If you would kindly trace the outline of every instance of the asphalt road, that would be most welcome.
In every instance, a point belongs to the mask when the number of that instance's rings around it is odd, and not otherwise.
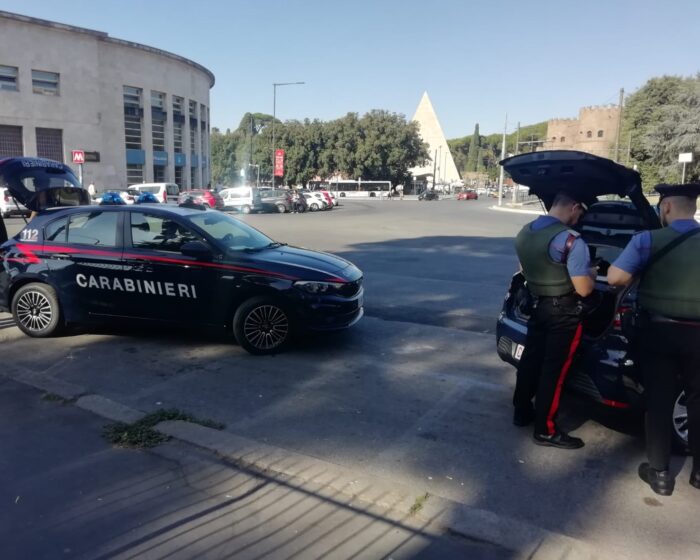
[[[11,326],[0,330],[3,354],[13,373],[49,377],[76,384],[146,412],[166,405],[224,422],[232,433],[325,460],[361,472],[394,479],[421,491],[444,497],[582,539],[622,558],[691,558],[700,556],[697,528],[697,492],[686,483],[689,466],[679,459],[673,469],[682,472],[673,498],[659,498],[637,479],[636,466],[644,458],[639,419],[593,409],[584,403],[565,402],[563,424],[587,441],[583,450],[572,452],[535,447],[527,431],[510,425],[513,368],[497,359],[492,328],[510,277],[516,267],[511,238],[532,216],[494,212],[489,200],[472,201],[351,201],[332,211],[298,215],[253,215],[242,218],[278,240],[343,255],[365,271],[367,317],[349,332],[311,339],[287,354],[262,358],[249,356],[224,335],[110,330],[41,341],[28,339]]]

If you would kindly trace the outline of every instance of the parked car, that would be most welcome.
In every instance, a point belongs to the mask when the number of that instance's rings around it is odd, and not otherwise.
[[[159,202],[177,204],[181,190],[177,184],[173,183],[143,183],[141,184],[135,184],[130,186],[129,189],[132,189],[141,193],[148,192],[155,195]]]
[[[15,215],[29,215],[29,210],[22,204],[18,202],[11,196],[9,189],[0,186],[0,217],[6,218]]]
[[[421,201],[428,201],[439,200],[439,195],[436,191],[427,189],[418,194],[418,200]]]
[[[329,191],[325,190],[319,190],[315,192],[317,192],[321,194],[324,198],[324,199],[327,203],[328,204],[327,209],[332,209],[335,205],[334,200]]]
[[[478,199],[478,195],[476,191],[472,190],[468,190],[458,193],[458,194],[456,198],[458,200],[476,200]]]
[[[293,200],[291,191],[287,189],[268,189],[260,191],[260,201],[263,212],[276,212],[280,213],[291,212],[293,209]]]
[[[190,199],[195,203],[203,205],[209,208],[220,210],[224,210],[224,203],[219,193],[215,193],[212,191],[204,189],[198,189],[194,190],[189,190],[181,192],[178,198],[178,205]]]
[[[660,228],[659,219],[642,193],[640,176],[637,172],[603,158],[575,151],[545,151],[514,156],[503,161],[504,168],[517,182],[527,186],[549,208],[560,184],[565,184],[587,198],[615,194],[620,200],[602,200],[592,204],[584,218],[576,227],[590,248],[592,261],[599,267],[595,290],[601,304],[583,321],[584,335],[567,377],[565,387],[603,405],[619,409],[644,409],[644,386],[635,351],[635,322],[637,318],[636,284],[621,290],[607,285],[607,269],[638,230]],[[525,347],[531,298],[523,274],[519,272],[512,277],[497,324],[497,351],[502,360],[517,366]],[[672,417],[668,421],[676,449],[681,452],[687,449],[687,412],[684,393],[678,388]]]
[[[223,189],[218,193],[222,200],[223,209],[237,211],[246,214],[253,212],[258,212],[263,210],[260,191],[256,187],[246,186],[240,186]]]
[[[56,336],[66,324],[111,324],[127,321],[149,325],[170,324],[194,328],[207,327],[233,333],[240,345],[253,355],[280,352],[297,332],[347,329],[363,318],[363,273],[350,262],[330,254],[292,247],[276,242],[254,228],[222,212],[163,204],[91,206],[89,196],[66,165],[33,158],[11,158],[0,161],[0,181],[6,181],[12,195],[38,214],[12,239],[0,239],[0,311],[11,311],[19,329],[32,338]],[[29,190],[23,183],[29,175],[53,180],[42,183],[39,191]]]
[[[299,194],[301,194],[306,198],[307,202],[308,209],[313,212],[313,211],[324,210],[330,207],[329,203],[326,201],[325,197],[318,192],[314,191],[303,191]]]

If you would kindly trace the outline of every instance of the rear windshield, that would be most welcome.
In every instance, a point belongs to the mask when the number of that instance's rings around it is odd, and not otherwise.
[[[135,186],[134,188],[141,192],[145,192],[157,194],[160,191],[161,187],[157,186]]]

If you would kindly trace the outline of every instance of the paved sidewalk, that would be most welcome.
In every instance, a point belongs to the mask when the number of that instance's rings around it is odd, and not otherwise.
[[[439,560],[448,558],[507,559],[515,556],[501,547],[443,534],[427,520],[362,501],[324,485],[292,480],[286,477],[247,471],[196,448],[173,441],[147,452],[112,448],[99,436],[105,420],[78,408],[41,397],[40,393],[21,384],[0,378],[0,440],[4,449],[0,465],[0,538],[3,560],[107,559],[310,558],[421,558]]]

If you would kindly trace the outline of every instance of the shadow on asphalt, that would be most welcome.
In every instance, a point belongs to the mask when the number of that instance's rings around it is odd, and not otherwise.
[[[613,435],[595,425],[590,432],[597,442],[575,453],[536,447],[531,444],[529,430],[512,427],[509,379],[515,376],[510,365],[494,365],[495,346],[460,356],[460,348],[440,352],[438,342],[452,335],[445,329],[431,334],[430,349],[423,352],[418,338],[407,352],[405,342],[396,343],[397,331],[414,327],[392,323],[389,330],[364,334],[362,321],[349,332],[300,340],[286,355],[253,358],[234,345],[230,336],[205,332],[124,328],[98,331],[122,338],[65,337],[62,341],[74,351],[66,366],[52,369],[51,374],[137,408],[154,411],[160,403],[226,423],[232,433],[399,480],[410,479],[418,494],[425,491],[576,537],[594,536],[608,517],[631,521],[623,527],[632,532],[623,538],[642,541],[655,531],[657,520],[637,514],[656,505],[641,501],[642,485],[631,485],[640,495],[617,500],[613,509],[608,500],[626,480],[636,480],[635,468],[644,453],[639,428],[624,415],[595,420],[620,430]],[[365,270],[368,316],[394,313],[410,323],[449,326],[451,320],[476,318],[494,323],[515,264],[511,238],[455,237],[429,237],[360,244],[342,254]],[[590,428],[591,406],[571,407],[564,420],[572,426]],[[688,542],[690,531],[683,525],[690,517],[665,527],[664,542]],[[16,345],[27,356],[36,342],[28,339]],[[47,363],[63,360],[65,356],[54,356]]]

